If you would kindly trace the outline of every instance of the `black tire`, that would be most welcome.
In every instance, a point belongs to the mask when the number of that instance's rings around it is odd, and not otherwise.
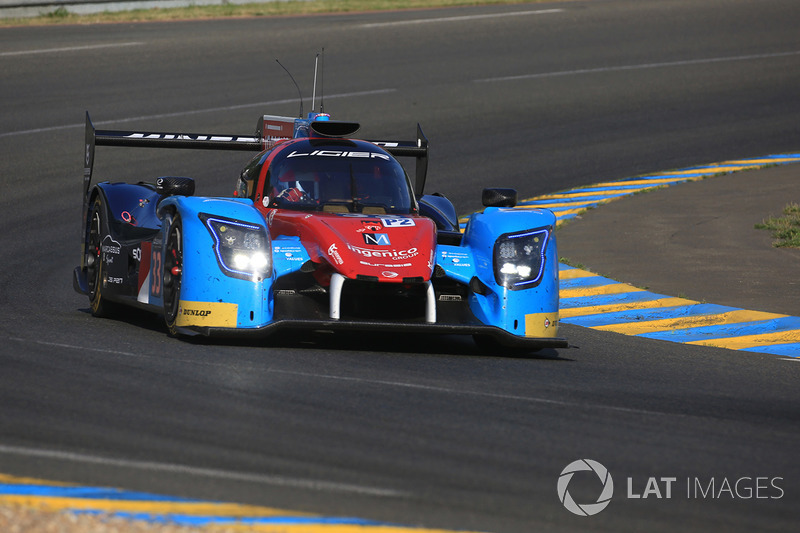
[[[102,294],[104,263],[102,243],[107,233],[106,229],[105,210],[101,196],[97,196],[93,202],[88,217],[86,257],[86,273],[91,313],[96,317],[108,317],[114,314],[116,307],[114,303],[107,300]]]
[[[166,243],[163,265],[163,289],[164,315],[168,331],[170,336],[178,336],[177,320],[180,309],[180,298],[183,262],[183,248],[182,227],[180,217],[176,214],[172,221]]]

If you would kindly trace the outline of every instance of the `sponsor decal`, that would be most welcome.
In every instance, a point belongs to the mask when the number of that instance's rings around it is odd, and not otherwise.
[[[266,196],[264,196],[262,200],[262,204],[264,207],[268,207],[270,203],[270,198],[267,194]]]
[[[403,261],[410,259],[419,255],[419,250],[415,247],[405,250],[379,250],[363,248],[358,247],[348,244],[348,248],[355,253],[368,258],[386,258]]]
[[[366,245],[387,246],[391,245],[388,234],[380,233],[362,233]]]
[[[404,268],[411,267],[414,265],[411,263],[372,263],[364,261],[359,261],[359,264],[364,265],[370,267],[395,268]]]
[[[153,297],[160,299],[162,291],[162,250],[153,245],[151,255],[150,278],[150,292]]]
[[[380,274],[384,277],[392,279],[398,277],[399,275],[398,273],[391,271],[384,271]]]
[[[121,244],[113,239],[110,235],[106,235],[101,244],[101,249],[104,254],[108,254],[119,255],[121,251]]]
[[[361,151],[357,152],[351,151],[327,150],[315,150],[311,152],[302,152],[292,151],[286,158],[301,157],[335,157],[358,158],[363,158],[372,159],[377,158],[389,161],[390,157],[384,154],[373,152],[369,152]]]
[[[225,142],[243,142],[252,143],[260,141],[256,137],[235,136],[196,135],[186,134],[169,134],[147,133],[133,133],[123,137],[129,139],[150,139],[173,140],[177,140]]]
[[[138,295],[137,300],[144,303],[149,303],[149,296],[150,280],[149,278],[151,262],[151,252],[152,242],[143,242],[140,248],[136,249],[139,256],[138,260],[139,262],[137,286]]]
[[[554,313],[534,313],[525,315],[525,335],[529,337],[553,337],[557,336],[558,324],[559,319],[557,311]]]
[[[391,227],[411,227],[415,226],[415,221],[411,218],[381,218],[381,221],[384,226],[388,228]]]
[[[329,247],[327,252],[329,257],[331,257],[336,264],[342,265],[344,262],[339,253],[335,243]]]
[[[360,221],[364,227],[357,230],[358,233],[363,233],[367,231],[376,232],[381,231],[382,227],[381,223],[378,221]]]
[[[113,239],[110,235],[106,235],[101,243],[101,249],[103,260],[106,264],[110,265],[114,263],[115,256],[119,255],[121,252],[121,244]]]
[[[290,261],[303,261],[302,249],[300,247],[288,246],[274,246],[274,254],[277,256],[283,255],[284,259]]]
[[[441,255],[444,262],[449,262],[452,266],[457,267],[470,267],[472,266],[469,260],[470,258],[469,254],[462,252],[458,252],[442,251]]]
[[[182,327],[189,326],[224,327],[236,327],[238,308],[237,304],[221,302],[195,302],[183,300],[179,302],[178,314],[176,317],[176,326]]]

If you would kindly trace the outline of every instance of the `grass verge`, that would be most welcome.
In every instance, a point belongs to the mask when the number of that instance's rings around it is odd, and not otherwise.
[[[793,203],[789,203],[785,208],[781,217],[770,217],[755,225],[755,229],[764,229],[772,231],[773,242],[773,246],[778,247],[783,247],[800,248],[800,205]]]

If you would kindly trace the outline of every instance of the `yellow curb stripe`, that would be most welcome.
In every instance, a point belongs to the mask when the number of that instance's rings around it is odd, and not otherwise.
[[[639,292],[645,290],[621,283],[611,283],[613,284],[602,285],[591,287],[585,287],[561,290],[560,295],[561,298],[583,297],[605,295],[633,292]]]
[[[611,195],[629,195],[635,192],[644,191],[657,187],[657,186],[633,190],[627,189],[614,189],[582,192],[576,193],[566,193],[542,196],[537,199],[541,200],[554,199],[577,198]]]
[[[566,318],[592,315],[598,314],[641,309],[649,309],[661,307],[671,307],[696,304],[697,302],[680,298],[670,298],[613,304],[590,306],[564,309],[563,307],[559,311],[560,318]]]
[[[603,331],[610,331],[630,335],[708,326],[735,324],[745,322],[774,319],[786,316],[763,312],[743,310],[737,310],[718,314],[679,317],[655,320],[595,326],[591,329]]]
[[[767,158],[748,160],[736,160],[728,162],[731,164],[756,164],[760,166],[765,165],[784,163],[796,162],[800,161],[800,158],[796,157],[789,157],[785,158]]]
[[[594,184],[587,187],[615,187],[631,185],[651,185],[656,186],[673,183],[677,181],[691,181],[692,178],[667,178],[649,179],[642,179],[606,182]],[[638,189],[633,189],[634,191]]]
[[[685,343],[688,344],[701,345],[725,348],[736,350],[779,344],[800,343],[800,330],[789,330],[787,331],[766,333],[762,334],[734,337],[692,341]]]
[[[309,514],[264,507],[249,506],[236,504],[205,502],[140,501],[132,500],[62,497],[35,495],[1,495],[0,502],[15,504],[31,507],[39,507],[54,511],[69,510],[91,510],[109,513],[140,513],[156,515],[181,514],[203,516],[224,516],[233,518],[252,517],[297,516],[316,516]]]
[[[570,279],[576,279],[590,277],[599,277],[599,275],[594,273],[579,269],[567,269],[559,271],[559,277],[561,280]]]
[[[398,526],[380,525],[363,525],[329,524],[323,523],[319,524],[227,524],[215,526],[211,525],[205,526],[210,533],[219,529],[226,531],[237,531],[259,533],[378,533],[453,533],[452,530],[445,530],[421,528],[411,528]],[[464,531],[460,531],[457,533],[471,533]]]

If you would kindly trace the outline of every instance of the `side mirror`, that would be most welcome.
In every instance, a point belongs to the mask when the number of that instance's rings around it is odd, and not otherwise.
[[[156,192],[163,197],[174,195],[191,196],[194,194],[195,188],[195,183],[192,178],[184,177],[167,176],[157,178],[156,183]]]
[[[517,192],[515,189],[503,188],[485,188],[482,193],[482,204],[486,207],[515,207],[517,204]]]

